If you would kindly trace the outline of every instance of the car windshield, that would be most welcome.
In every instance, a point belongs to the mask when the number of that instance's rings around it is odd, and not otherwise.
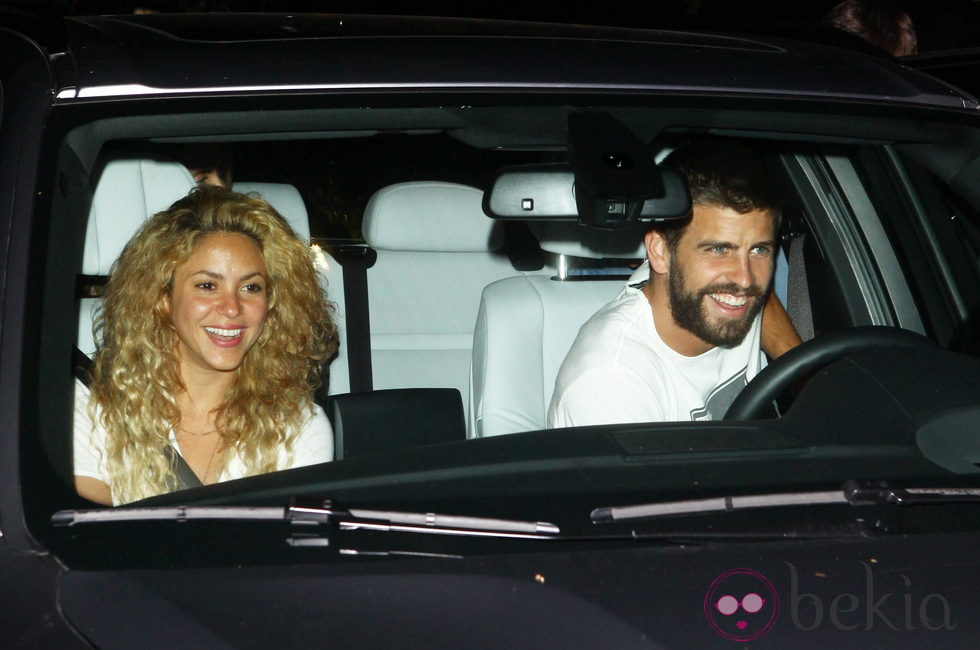
[[[32,454],[39,489],[38,521],[80,524],[64,513],[102,507],[163,508],[160,519],[187,519],[175,506],[272,508],[307,503],[326,518],[342,516],[350,531],[369,522],[425,527],[413,513],[436,513],[446,528],[525,535],[591,534],[620,524],[591,517],[595,510],[762,495],[842,494],[807,505],[834,522],[850,481],[884,481],[897,488],[976,487],[980,451],[970,434],[980,417],[975,391],[980,333],[980,203],[972,183],[980,150],[975,114],[960,108],[929,109],[862,98],[819,105],[802,100],[611,89],[601,95],[555,87],[528,92],[463,90],[335,96],[320,90],[293,94],[247,90],[207,97],[65,102],[53,110],[38,210],[48,224],[37,233],[38,346],[31,413],[39,431]],[[186,314],[179,263],[160,286],[112,288],[126,245],[154,217],[203,183],[216,183],[270,204],[305,247],[328,303],[336,343],[312,399],[330,434],[327,444],[285,432],[290,461],[261,464],[245,453],[215,461],[216,431],[159,406],[158,394],[177,404],[169,352],[151,341],[111,371],[92,366],[117,341],[104,313],[141,321],[109,298],[153,291],[166,296],[168,341],[178,341]],[[670,375],[663,390],[684,405],[664,409],[659,421],[617,405],[596,419],[580,419],[578,408],[601,410],[624,393],[646,400],[634,381],[603,373],[567,397],[567,417],[554,394],[573,345],[595,365],[614,363],[605,343],[582,342],[581,328],[609,305],[638,299],[644,319],[656,310],[646,290],[660,273],[654,233],[701,218],[646,201],[675,194],[676,160],[693,142],[724,153],[743,148],[757,156],[779,210],[742,210],[765,217],[751,237],[703,235],[696,253],[663,245],[678,260],[695,255],[744,260],[756,280],[736,287],[729,272],[687,271],[694,304],[740,316],[752,330],[696,351],[674,345],[657,325],[678,366],[750,347],[734,371],[713,360],[709,381]],[[189,476],[150,492],[115,492],[102,504],[76,494],[76,477],[116,477],[126,445],[93,444],[77,430],[99,428],[102,414],[90,407],[92,380],[119,387],[126,375],[146,407],[141,426],[163,419],[171,469],[187,454]],[[644,167],[665,187],[626,194],[587,184],[582,159],[593,149],[608,168]],[[765,321],[743,313],[774,295],[805,344],[790,351],[766,345]],[[204,320],[210,343],[226,349],[252,325]],[[741,520],[760,535],[799,529],[800,522],[770,514]],[[281,308],[285,281],[265,251],[271,304]],[[685,535],[709,532],[698,520],[713,509],[682,510]],[[243,531],[247,517],[218,515],[206,525]],[[697,409],[677,397],[683,381],[705,394]],[[608,124],[580,141],[582,118]],[[61,524],[45,532],[62,545],[68,540]],[[735,385],[721,407],[706,398]],[[108,519],[97,520],[96,536],[112,535]],[[677,527],[658,519],[649,530]],[[285,390],[266,401],[288,403]]]

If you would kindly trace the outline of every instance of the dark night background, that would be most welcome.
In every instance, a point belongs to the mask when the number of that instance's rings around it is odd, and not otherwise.
[[[655,0],[645,2],[601,1],[571,1],[559,3],[527,1],[475,2],[444,3],[422,0],[415,2],[328,0],[311,1],[235,0],[0,0],[0,21],[24,23],[60,15],[123,14],[136,11],[179,12],[193,11],[306,12],[406,15],[434,15],[672,29],[703,29],[713,31],[755,33],[763,32],[795,36],[810,36],[822,17],[839,0],[807,0],[774,2],[770,0]],[[899,0],[896,4],[907,11],[915,22],[920,51],[980,47],[980,0]]]
[[[628,4],[620,0],[569,1],[559,4],[529,0],[442,3],[424,0],[413,2],[334,0],[177,0],[0,0],[0,25],[16,26],[42,42],[58,43],[59,16],[164,12],[267,12],[437,16],[528,21],[785,36],[828,42],[883,56],[881,52],[860,39],[820,26],[820,19],[840,0],[663,0]],[[404,142],[404,136],[387,135],[366,139],[313,140],[306,142],[238,143],[228,155],[237,180],[292,183],[301,191],[311,213],[315,237],[359,239],[362,209],[375,190],[391,183],[438,178],[481,187],[492,170],[505,164],[536,161],[478,154],[447,136],[414,137]],[[973,62],[961,68],[930,71],[976,93],[976,61],[980,59],[980,0],[899,0],[895,3],[909,13],[915,23],[920,53],[960,49],[957,58]],[[410,145],[416,162],[408,177],[404,168],[379,166],[376,161],[401,156]],[[180,159],[179,152],[163,152]]]

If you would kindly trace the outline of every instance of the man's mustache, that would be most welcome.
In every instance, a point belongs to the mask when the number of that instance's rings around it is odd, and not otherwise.
[[[701,289],[697,294],[701,297],[715,293],[724,293],[736,296],[744,296],[752,298],[756,298],[760,297],[765,293],[764,289],[757,285],[751,285],[745,289],[734,283],[718,283]]]

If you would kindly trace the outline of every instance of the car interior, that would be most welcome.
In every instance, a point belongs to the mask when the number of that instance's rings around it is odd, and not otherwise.
[[[85,362],[97,349],[92,324],[101,289],[125,243],[141,223],[190,191],[196,182],[179,157],[182,144],[232,146],[235,152],[233,189],[264,197],[310,247],[323,289],[334,306],[341,344],[316,398],[333,422],[337,460],[400,449],[542,430],[558,369],[582,324],[602,305],[613,298],[645,259],[641,236],[651,225],[640,221],[609,229],[567,218],[528,219],[491,213],[508,173],[567,163],[568,117],[598,109],[563,105],[527,107],[332,109],[109,117],[69,130],[58,157],[63,193],[52,198],[52,215],[82,242],[48,270],[72,269],[76,302],[49,308],[49,313],[71,315],[74,376],[83,379]],[[618,106],[602,108],[647,147],[652,165],[689,135],[744,139],[765,153],[786,197],[774,289],[805,339],[858,324],[892,324],[939,336],[933,325],[891,306],[904,300],[915,303],[914,289],[893,282],[888,298],[877,280],[890,260],[874,251],[875,237],[894,238],[873,216],[882,205],[866,178],[878,168],[861,160],[868,150],[888,149],[906,126],[901,115],[859,120],[809,113]],[[61,477],[69,479],[71,451],[60,425],[45,429],[44,447]],[[955,126],[939,127],[928,138],[942,140],[957,132]],[[540,173],[529,188],[556,196],[553,184],[542,190]],[[67,344],[55,346],[66,359]]]

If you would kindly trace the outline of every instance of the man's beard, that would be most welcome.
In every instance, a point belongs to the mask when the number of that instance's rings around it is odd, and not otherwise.
[[[668,273],[669,306],[673,317],[677,325],[691,332],[709,345],[732,349],[743,341],[764,303],[763,297],[765,292],[756,284],[744,289],[733,283],[722,283],[710,285],[692,293],[687,291],[685,277],[681,269],[675,265]],[[713,293],[724,293],[747,296],[751,302],[744,317],[711,321],[704,298]]]

